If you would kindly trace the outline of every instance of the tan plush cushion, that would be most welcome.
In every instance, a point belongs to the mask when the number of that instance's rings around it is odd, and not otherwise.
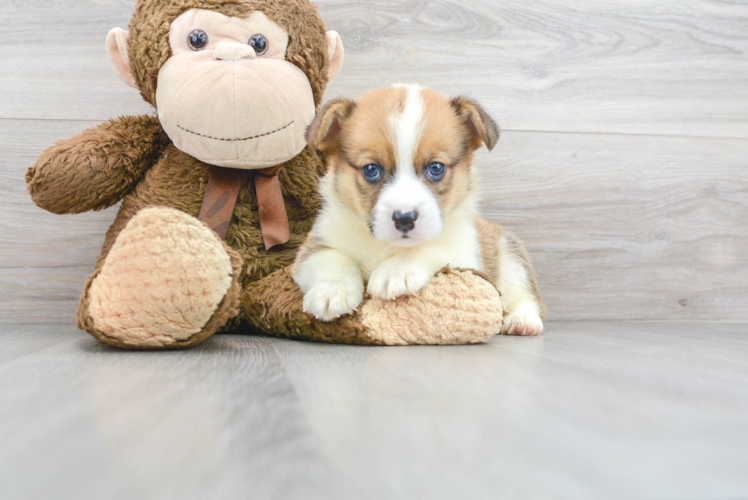
[[[146,343],[166,345],[185,340],[200,332],[215,312],[232,284],[232,263],[220,240],[198,220],[178,210],[163,208],[149,208],[133,217],[118,237],[100,272],[92,283],[89,291],[91,316],[94,328],[109,337],[130,343]]]

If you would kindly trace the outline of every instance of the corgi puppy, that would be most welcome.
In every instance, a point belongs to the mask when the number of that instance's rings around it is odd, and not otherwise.
[[[321,182],[322,209],[292,268],[293,277],[304,293],[303,310],[324,321],[330,321],[354,311],[363,303],[365,290],[373,297],[388,300],[417,293],[444,267],[476,269],[486,274],[501,293],[505,311],[502,334],[536,335],[542,332],[544,308],[530,260],[522,242],[510,232],[477,216],[477,181],[473,162],[473,152],[483,145],[492,150],[500,137],[497,125],[477,103],[465,97],[448,99],[435,91],[417,86],[396,85],[367,93],[358,102],[342,99],[331,101],[320,111],[307,132],[307,143],[327,154],[328,172]]]

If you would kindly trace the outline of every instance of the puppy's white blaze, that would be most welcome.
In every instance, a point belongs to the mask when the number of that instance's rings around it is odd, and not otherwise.
[[[407,94],[405,107],[402,113],[393,114],[390,118],[392,140],[395,146],[397,159],[396,176],[405,176],[416,177],[416,170],[414,164],[414,156],[420,140],[423,128],[424,108],[424,103],[421,95],[422,87],[415,85],[396,85],[395,88],[404,88]]]
[[[379,239],[390,241],[398,245],[410,246],[426,240],[432,239],[439,235],[443,227],[442,217],[438,203],[433,194],[418,177],[414,159],[422,135],[425,110],[420,86],[398,84],[393,87],[405,89],[406,93],[405,107],[402,112],[396,111],[390,117],[391,139],[396,151],[397,164],[394,177],[382,191],[379,196],[373,212],[374,236]],[[408,232],[406,239],[396,227],[392,218],[395,211],[410,212],[417,209],[418,215],[414,229]]]

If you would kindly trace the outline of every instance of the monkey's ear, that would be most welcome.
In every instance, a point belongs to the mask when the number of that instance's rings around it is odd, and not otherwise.
[[[477,150],[480,146],[485,145],[489,151],[495,147],[498,141],[500,133],[498,125],[494,121],[478,103],[473,100],[466,97],[457,97],[451,100],[451,104],[460,118],[462,118],[472,138],[472,147]]]
[[[106,47],[108,56],[121,80],[128,85],[136,89],[139,89],[133,75],[130,66],[128,51],[129,32],[120,28],[114,28],[108,34],[106,40]]]
[[[309,145],[323,152],[332,152],[337,150],[339,146],[339,136],[342,129],[342,122],[351,115],[356,106],[355,102],[345,99],[336,99],[323,106],[312,123],[307,130],[306,138]]]
[[[344,57],[344,49],[342,39],[336,31],[328,31],[327,35],[328,49],[328,54],[330,61],[330,67],[328,72],[329,82],[331,83],[338,75],[342,68]]]

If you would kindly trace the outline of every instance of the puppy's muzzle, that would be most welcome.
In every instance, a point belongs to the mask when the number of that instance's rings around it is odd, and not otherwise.
[[[395,223],[395,227],[405,235],[408,232],[415,228],[415,222],[418,218],[418,210],[415,209],[405,213],[401,211],[397,210],[393,213],[392,219]]]

